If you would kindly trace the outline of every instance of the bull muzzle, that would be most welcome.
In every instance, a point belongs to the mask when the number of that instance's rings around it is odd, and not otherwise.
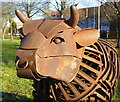
[[[22,68],[24,69],[28,67],[28,61],[24,61],[18,60],[17,59],[16,66],[17,69]]]
[[[19,69],[28,69],[26,68],[30,67],[31,60],[32,61],[34,61],[34,56],[35,50],[17,50],[16,53],[16,57],[17,55],[16,60],[16,68]]]
[[[16,60],[17,75],[18,77],[32,79],[41,80],[39,79],[43,76],[38,75],[35,69],[35,54],[36,50],[23,50],[21,49],[16,51],[16,57],[17,55]]]
[[[77,74],[77,73],[79,69],[78,61],[79,59],[73,56],[67,55],[69,56],[62,55],[64,56],[55,56],[41,57],[37,54],[37,50],[25,50],[19,49],[21,50],[17,50],[16,54],[17,58],[16,65],[17,71],[17,75],[20,77],[24,78],[35,79],[40,80],[41,78],[45,78],[50,77],[56,79],[65,81],[70,82],[74,79]]]

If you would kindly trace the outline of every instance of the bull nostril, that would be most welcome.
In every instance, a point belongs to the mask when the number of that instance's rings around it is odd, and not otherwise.
[[[28,64],[28,61],[26,61],[22,63],[21,64],[19,59],[16,63],[16,67],[19,68],[27,68]]]

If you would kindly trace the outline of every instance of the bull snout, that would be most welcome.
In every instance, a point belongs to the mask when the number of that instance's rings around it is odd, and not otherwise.
[[[16,61],[17,75],[18,77],[23,78],[34,79],[39,80],[38,75],[36,75],[35,68],[34,69],[35,65],[34,63],[35,61],[35,54],[36,50],[32,49],[20,49],[16,51]]]
[[[27,61],[23,61],[19,59],[18,59],[16,63],[16,68],[23,68],[24,69],[28,67],[28,61],[26,60]]]
[[[23,69],[27,68],[29,66],[30,68],[30,62],[34,60],[34,56],[35,50],[25,50],[19,49],[21,50],[17,50],[16,53],[16,68],[21,69],[19,68]]]

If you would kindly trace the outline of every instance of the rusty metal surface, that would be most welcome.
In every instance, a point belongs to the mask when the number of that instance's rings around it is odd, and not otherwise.
[[[76,33],[74,36],[75,41],[81,45],[82,46],[88,46],[92,44],[98,40],[99,34],[98,30],[96,29],[91,28],[87,29],[83,29],[77,32]]]
[[[15,12],[17,16],[21,21],[21,22],[25,23],[23,22],[31,21],[31,19],[25,16],[20,10],[16,10]]]
[[[116,50],[107,42],[98,38],[99,34],[98,35],[98,30],[94,29],[80,29],[77,25],[79,18],[78,12],[75,6],[71,6],[71,16],[69,20],[44,19],[40,20],[32,20],[26,17],[21,11],[17,10],[16,13],[17,15],[24,24],[22,30],[24,37],[22,38],[19,50],[16,51],[16,55],[17,57],[16,62],[17,74],[19,77],[33,79],[41,82],[39,83],[44,83],[44,87],[47,87],[49,94],[46,96],[55,101],[71,100],[78,101],[92,100],[95,101],[110,101],[115,92],[117,84],[119,71],[118,56]],[[40,90],[44,91],[44,88],[38,86]]]
[[[65,21],[68,25],[74,28],[75,28],[78,23],[79,19],[79,14],[77,8],[75,6],[71,6],[70,9],[71,15],[69,19]]]
[[[46,43],[47,38],[46,40],[45,36],[43,36],[41,32],[35,31],[33,32],[32,32],[26,35],[28,36],[23,38],[25,39],[22,39],[20,46],[20,49],[30,49],[28,50],[36,49],[40,47],[41,47],[42,43],[43,45],[45,41]],[[41,39],[39,42],[38,40],[41,38]]]
[[[44,20],[45,19],[41,20],[32,20],[28,22],[25,22],[23,26],[22,31],[25,37],[26,34],[27,36],[27,34],[37,30],[39,25],[41,25]],[[28,29],[29,27],[29,31]],[[31,27],[31,25],[32,25],[32,26]]]
[[[36,62],[36,69],[39,74],[45,76],[50,76],[50,77],[55,79],[62,80],[69,82],[73,80],[77,73],[79,68],[78,63],[78,59],[74,57],[69,56],[65,57],[67,56],[59,57],[52,58],[54,57],[45,58],[41,58],[38,56],[37,55]]]
[[[49,79],[49,83],[48,81],[50,87],[49,87],[53,101],[62,101],[66,100],[81,101],[79,102],[86,101],[98,101],[102,102],[111,101],[112,97],[114,94],[117,87],[116,87],[118,80],[118,76],[119,68],[117,54],[116,50],[108,43],[105,41],[98,39],[98,41],[94,44],[90,46],[86,47],[84,47],[84,53],[82,59],[78,66],[80,66],[78,72],[76,76],[70,83],[65,81],[61,81],[57,80]]]

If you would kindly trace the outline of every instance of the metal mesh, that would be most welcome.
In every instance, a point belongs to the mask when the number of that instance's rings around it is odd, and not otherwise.
[[[97,101],[111,101],[111,99],[115,92],[117,83],[119,69],[118,64],[117,53],[115,49],[108,43],[105,41],[99,39],[95,44],[87,47],[84,47],[84,53],[82,57],[82,61],[80,62],[80,66],[79,71],[77,75],[72,82],[69,83],[67,82],[51,79],[47,80],[47,84],[45,84],[49,86],[49,89],[48,89],[50,93],[49,97],[54,101],[58,101],[71,100],[82,102],[83,101],[92,101],[90,100]],[[44,82],[44,79],[43,80]]]

